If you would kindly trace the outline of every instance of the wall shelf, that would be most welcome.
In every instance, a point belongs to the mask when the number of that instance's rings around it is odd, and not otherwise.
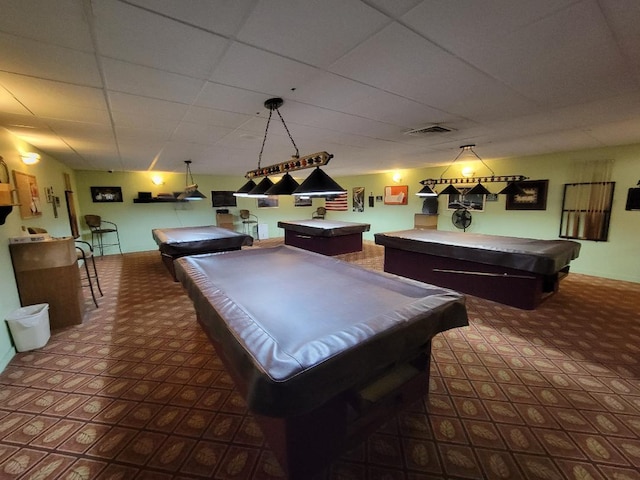
[[[171,203],[184,202],[188,202],[188,200],[180,200],[176,198],[168,198],[156,197],[154,198],[147,199],[143,199],[137,198],[133,199],[133,203]]]

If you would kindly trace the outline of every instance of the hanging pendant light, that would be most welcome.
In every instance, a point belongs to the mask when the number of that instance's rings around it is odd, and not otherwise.
[[[488,195],[492,193],[480,183],[478,183],[472,188],[468,191],[467,190],[466,194],[479,195]]]
[[[517,183],[527,179],[524,175],[495,175],[494,171],[490,168],[474,150],[475,144],[469,144],[460,146],[460,152],[441,174],[439,178],[431,178],[425,179],[419,182],[426,187],[416,194],[422,196],[429,196],[429,190],[433,191],[433,186],[446,184],[448,186],[438,194],[448,195],[457,194],[488,195],[493,194],[482,183],[504,182],[508,185],[500,191],[499,194],[520,194],[524,193]],[[454,163],[461,159],[475,161],[479,160],[482,164],[492,174],[485,176],[475,176],[472,167],[466,166],[462,170],[463,177],[448,178],[444,176]],[[469,190],[468,185],[479,182]],[[454,184],[461,185],[462,190],[455,187]]]
[[[198,190],[198,184],[194,183],[190,168],[191,160],[185,160],[186,168],[186,177],[185,182],[186,186],[184,191],[178,195],[177,200],[185,200],[196,201],[201,200],[207,197]],[[189,185],[189,179],[192,182]]]
[[[265,193],[267,196],[276,195],[290,195],[299,187],[299,183],[287,172],[282,178],[282,179],[268,189]]]
[[[310,196],[333,195],[347,192],[325,173],[318,168],[322,165],[326,165],[333,156],[325,152],[320,152],[300,158],[298,149],[279,110],[284,102],[282,98],[271,98],[264,102],[265,108],[269,109],[269,115],[262,144],[258,159],[258,168],[247,172],[245,177],[251,180],[256,177],[266,177],[260,183],[256,185],[244,195],[246,185],[233,194],[237,196],[263,197],[273,195],[299,195]],[[289,161],[264,167],[261,166],[261,161],[273,111],[277,113],[295,149],[295,153]],[[318,167],[301,186],[291,177],[290,172],[314,167]],[[275,186],[268,176],[285,174]],[[300,188],[307,183],[303,190]]]
[[[506,186],[505,188],[498,192],[498,194],[515,195],[525,195],[526,193],[518,184],[517,182],[509,182]]]
[[[325,196],[344,194],[347,191],[337,183],[332,178],[317,166],[314,170],[293,193],[294,196]]]
[[[462,193],[456,187],[451,184],[449,184],[444,190],[440,192],[440,195],[445,195],[458,194]]]
[[[250,190],[246,196],[252,198],[265,198],[269,195],[265,194],[267,190],[274,186],[274,184],[268,177],[264,177],[251,191]]]
[[[247,197],[249,192],[254,188],[256,187],[256,183],[252,180],[248,180],[242,187],[232,194],[235,196],[246,197]]]
[[[416,196],[423,197],[434,197],[438,196],[438,193],[432,189],[432,187],[428,184],[424,184],[423,188],[418,192],[417,191]]]

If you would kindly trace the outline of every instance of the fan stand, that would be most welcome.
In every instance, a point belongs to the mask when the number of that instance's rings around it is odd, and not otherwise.
[[[455,227],[464,231],[470,226],[472,219],[471,213],[469,212],[467,208],[459,208],[453,212],[452,217],[452,222]]]

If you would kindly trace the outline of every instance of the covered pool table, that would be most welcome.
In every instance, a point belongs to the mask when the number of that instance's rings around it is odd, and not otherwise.
[[[427,393],[432,338],[438,333],[468,324],[464,295],[460,293],[383,273],[370,271],[337,259],[287,246],[230,252],[223,255],[198,255],[176,259],[176,275],[193,301],[197,317],[261,427],[268,443],[290,479],[308,479],[325,468],[347,448],[357,443],[401,408],[412,403]]]
[[[183,227],[156,229],[152,229],[152,236],[159,247],[162,260],[175,282],[177,280],[175,275],[174,260],[183,256],[205,253],[211,253],[238,250],[243,246],[251,246],[254,240],[251,236],[214,226],[197,226],[193,227]]]
[[[285,230],[285,244],[330,256],[361,251],[362,247],[362,233],[370,230],[370,224],[327,220],[322,219],[279,221],[277,226]]]
[[[569,263],[579,255],[581,243],[565,240],[546,240],[445,231],[413,229],[402,231],[374,234],[375,243],[384,246],[384,271],[457,290],[466,293],[523,309],[535,309],[540,303],[558,290],[560,280],[569,272]]]

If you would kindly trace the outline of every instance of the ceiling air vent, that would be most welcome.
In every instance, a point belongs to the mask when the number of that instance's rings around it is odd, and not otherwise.
[[[410,135],[423,135],[435,133],[445,133],[453,130],[441,125],[436,124],[431,126],[423,127],[407,131],[405,134]]]

